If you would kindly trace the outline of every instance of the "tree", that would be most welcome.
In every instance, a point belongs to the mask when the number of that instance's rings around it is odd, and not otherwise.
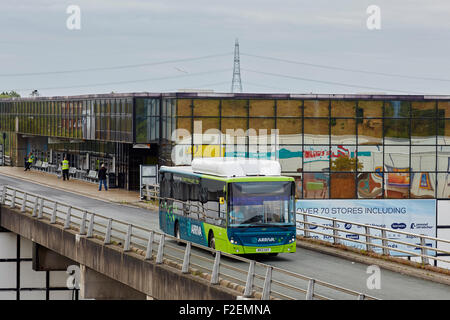
[[[9,91],[11,92],[5,91],[4,91],[0,94],[0,98],[7,98],[20,97],[20,95],[18,93],[13,90]]]
[[[357,174],[353,173],[356,169],[361,170],[364,165],[355,158],[351,158],[347,155],[343,157],[342,155],[332,160],[331,165],[331,173],[330,177],[331,179],[330,198],[354,198],[356,194],[356,182],[355,180]]]
[[[340,156],[332,160],[331,166],[331,170],[334,171],[354,171],[357,165],[357,169],[361,170],[363,168],[363,164],[360,162],[355,158],[351,158],[348,156]]]

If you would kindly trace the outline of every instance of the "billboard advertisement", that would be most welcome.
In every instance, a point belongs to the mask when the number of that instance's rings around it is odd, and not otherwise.
[[[436,237],[436,200],[429,199],[387,200],[349,200],[298,200],[296,204],[297,216],[297,225],[304,226],[298,223],[304,220],[301,212],[317,216],[317,218],[308,216],[308,222],[317,224],[309,227],[311,237],[318,239],[332,242],[333,231],[320,227],[321,225],[332,226],[332,221],[320,219],[319,217],[334,218],[350,222],[343,224],[338,222],[338,227],[347,232],[340,232],[340,236],[349,240],[339,240],[342,244],[366,250],[365,244],[353,242],[352,240],[366,241],[365,236],[357,235],[365,233],[364,226],[354,226],[351,222],[390,229],[405,232]],[[413,244],[420,244],[420,238],[387,231],[387,238]],[[409,251],[416,250],[420,254],[420,248],[389,242],[389,247],[393,249],[390,254],[396,256],[409,256],[404,253],[393,251],[397,249]],[[426,246],[436,247],[435,241],[426,240]],[[371,235],[381,236],[381,231],[371,229]],[[383,253],[381,248],[374,247],[373,250],[377,253]],[[381,245],[381,240],[372,239],[372,243]],[[313,234],[314,230],[324,233],[324,235]],[[427,255],[434,256],[434,251],[429,251]],[[301,236],[304,231],[298,231]]]

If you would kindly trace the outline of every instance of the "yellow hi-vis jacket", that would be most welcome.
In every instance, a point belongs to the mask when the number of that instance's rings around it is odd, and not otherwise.
[[[69,161],[67,160],[63,160],[62,163],[62,170],[68,170],[69,168]]]

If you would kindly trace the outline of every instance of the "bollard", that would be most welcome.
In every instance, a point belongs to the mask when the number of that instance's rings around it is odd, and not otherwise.
[[[420,249],[421,251],[421,258],[422,264],[429,264],[429,259],[430,258],[426,257],[427,253],[428,253],[426,248],[423,247],[426,247],[425,238],[421,236],[420,237],[420,244],[422,248]]]
[[[218,284],[219,282],[219,277],[220,263],[221,253],[220,251],[216,251],[216,254],[212,272],[210,284]]]
[[[123,250],[126,251],[130,251],[131,235],[132,229],[132,225],[130,224],[129,223],[127,233],[125,237],[124,248]]]
[[[382,234],[382,243],[383,249],[382,247],[383,255],[389,255],[390,253],[390,249],[389,251],[388,245],[387,234],[385,229],[383,229],[381,230]]]
[[[268,266],[267,268],[266,275],[264,283],[262,295],[261,300],[269,300],[270,298],[271,287],[272,277],[272,266]]]
[[[255,261],[251,260],[253,261],[250,261],[249,269],[248,271],[246,284],[243,296],[247,298],[252,296],[252,292],[253,286],[254,277]]]
[[[23,214],[26,210],[27,194],[28,193],[24,193],[22,203],[21,211]]]
[[[3,187],[2,193],[2,197],[1,204],[4,205],[5,205],[6,201],[6,188],[8,187],[4,186]]]
[[[161,264],[163,261],[163,255],[164,247],[165,237],[163,233],[160,237],[160,241],[159,243],[158,250],[157,254],[156,261],[157,264]]]
[[[11,202],[10,208],[15,208],[15,201],[16,195],[16,191],[14,188],[13,192]]]
[[[305,228],[304,232],[304,236],[307,238],[311,237],[310,236],[309,226],[308,221],[308,216],[304,215],[303,216],[303,220],[304,230]]]
[[[337,223],[335,218],[333,218],[333,224],[332,222],[333,228],[333,242],[334,244],[338,244],[339,243],[339,239],[337,238],[339,235],[339,233],[337,229],[338,227]]]
[[[108,225],[107,223],[106,233],[104,241],[105,246],[106,245],[111,243],[111,239],[112,223],[112,218],[108,219]]]
[[[86,233],[86,226],[85,228],[87,216],[87,211],[84,211],[83,214],[81,223],[79,233],[79,235],[85,235]]]
[[[154,234],[153,231],[151,231],[149,237],[147,245],[147,249],[146,252],[145,259],[148,260],[152,258],[152,250]]]
[[[182,269],[182,273],[187,274],[185,273],[189,273],[190,256],[191,248],[191,244],[189,241],[186,246],[183,262]]]
[[[40,203],[38,214],[38,219],[42,219],[43,218],[44,204],[44,200],[45,199],[41,198]]]
[[[37,211],[38,199],[36,196],[35,199],[32,213],[32,217],[36,217],[37,215]]]
[[[370,230],[370,226],[366,225],[365,227],[364,225],[365,230],[366,244],[366,250],[369,252],[373,251],[373,249],[371,243]]]
[[[91,217],[89,221],[88,231],[87,236],[88,238],[92,238],[93,237],[94,221],[94,213],[91,213]]]
[[[70,227],[71,215],[71,211],[72,207],[69,207],[68,211],[66,215],[66,219],[65,222],[64,229],[69,229]]]
[[[53,209],[50,223],[53,224],[57,223],[56,222],[57,208],[58,203],[56,202],[55,201]]]
[[[314,289],[315,281],[314,279],[310,279],[308,283],[308,287],[306,295],[306,300],[313,300],[314,294]]]

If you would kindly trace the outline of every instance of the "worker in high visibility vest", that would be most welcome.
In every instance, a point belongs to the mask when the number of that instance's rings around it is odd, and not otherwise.
[[[34,160],[34,156],[31,151],[30,153],[27,160],[25,164],[25,169],[24,171],[30,170],[32,163],[33,165]]]
[[[69,180],[69,160],[68,162],[67,158],[66,156],[62,162],[61,167],[62,170],[63,180]]]

